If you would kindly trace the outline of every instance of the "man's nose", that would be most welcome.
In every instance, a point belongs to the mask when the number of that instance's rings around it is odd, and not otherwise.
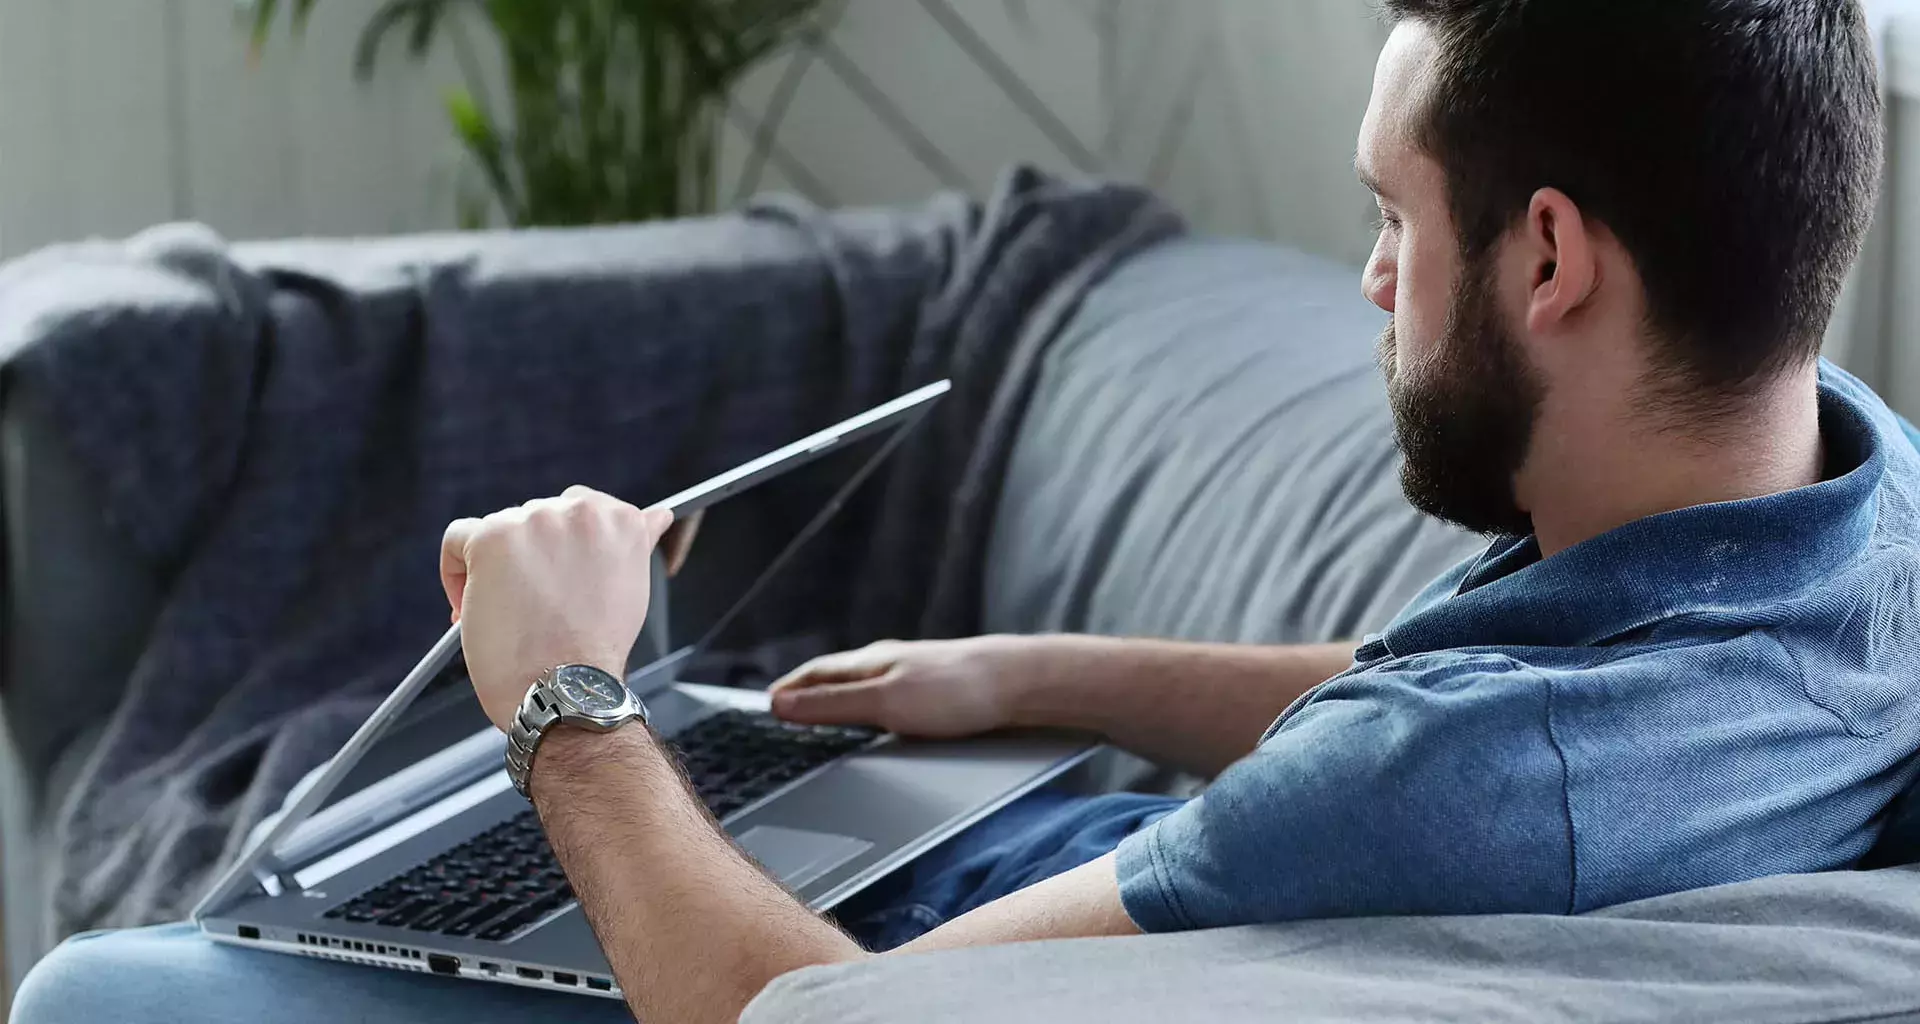
[[[1371,262],[1363,273],[1362,284],[1363,293],[1369,301],[1388,313],[1394,312],[1397,277],[1390,264],[1378,259]]]

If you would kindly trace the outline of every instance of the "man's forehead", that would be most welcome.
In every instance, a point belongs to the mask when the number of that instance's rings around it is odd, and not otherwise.
[[[1358,149],[1358,162],[1362,171],[1378,177],[1384,168],[1397,163],[1417,148],[1413,131],[1429,89],[1439,53],[1438,42],[1430,28],[1416,21],[1405,21],[1396,26],[1381,53],[1376,69],[1372,95],[1362,125]]]

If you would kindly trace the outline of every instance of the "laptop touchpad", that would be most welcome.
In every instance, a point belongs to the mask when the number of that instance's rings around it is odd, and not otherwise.
[[[767,825],[757,825],[736,837],[737,844],[770,874],[789,888],[798,890],[871,848],[873,843],[847,836]]]

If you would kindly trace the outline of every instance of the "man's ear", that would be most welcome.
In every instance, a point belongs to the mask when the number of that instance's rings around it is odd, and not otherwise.
[[[1555,188],[1536,191],[1531,200],[1522,231],[1521,244],[1529,263],[1528,327],[1536,333],[1546,333],[1581,310],[1598,289],[1600,274],[1593,231],[1569,196]]]

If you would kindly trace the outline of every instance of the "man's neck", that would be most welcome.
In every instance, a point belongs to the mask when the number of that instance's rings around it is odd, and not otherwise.
[[[1744,402],[1738,417],[1705,431],[1650,425],[1644,413],[1625,408],[1601,409],[1567,416],[1562,423],[1542,422],[1530,463],[1517,482],[1518,496],[1531,513],[1543,558],[1634,521],[1678,509],[1760,497],[1815,484],[1823,475],[1824,447],[1820,434],[1816,366],[1784,378]]]

